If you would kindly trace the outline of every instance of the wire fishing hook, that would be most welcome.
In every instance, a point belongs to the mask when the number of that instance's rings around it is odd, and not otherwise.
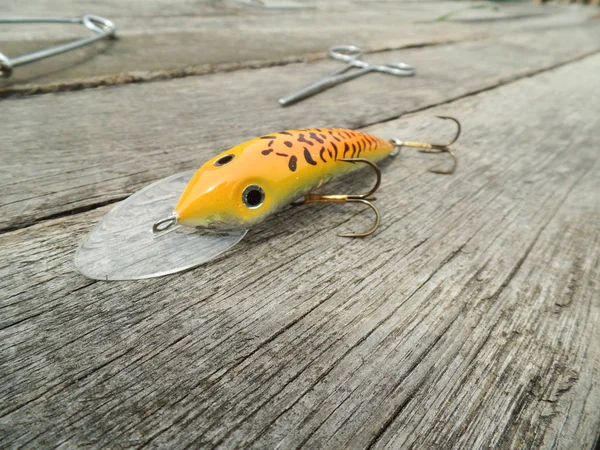
[[[377,165],[371,161],[363,158],[344,158],[338,160],[350,163],[362,163],[366,164],[372,168],[376,174],[376,182],[369,191],[362,194],[319,194],[311,193],[305,194],[303,201],[293,203],[293,206],[298,206],[310,203],[361,203],[366,205],[372,209],[375,214],[375,224],[368,230],[361,233],[351,233],[337,234],[341,237],[366,237],[374,233],[380,225],[381,216],[378,210],[372,201],[377,200],[372,196],[378,189],[381,182],[381,172]]]
[[[448,116],[435,116],[444,120],[450,120],[455,122],[457,126],[457,130],[453,139],[449,142],[445,144],[427,143],[406,141],[402,141],[398,139],[391,139],[390,142],[394,144],[399,151],[403,146],[407,147],[418,148],[418,152],[429,153],[447,153],[452,157],[453,161],[452,167],[446,170],[436,169],[430,169],[430,172],[441,174],[452,174],[456,170],[457,164],[457,158],[449,146],[456,142],[460,135],[462,130],[460,122],[456,118]]]

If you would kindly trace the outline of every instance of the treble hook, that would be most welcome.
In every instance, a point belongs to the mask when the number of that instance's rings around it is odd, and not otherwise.
[[[451,174],[456,170],[457,164],[457,159],[455,155],[452,151],[449,146],[453,144],[459,137],[461,133],[461,124],[456,118],[448,116],[435,116],[444,120],[451,120],[455,122],[457,126],[457,131],[453,139],[449,142],[445,144],[425,143],[420,142],[402,141],[398,139],[393,139],[389,141],[395,145],[399,150],[402,146],[418,148],[419,152],[428,153],[447,153],[453,158],[453,164],[451,168],[446,170],[434,169],[430,169],[430,172],[441,174]]]
[[[376,216],[374,226],[366,232],[360,233],[353,233],[337,234],[341,237],[365,237],[370,235],[376,231],[380,224],[380,214],[378,210],[372,202],[375,198],[370,196],[376,192],[380,185],[381,181],[381,172],[375,163],[363,158],[344,158],[338,160],[350,163],[365,163],[375,171],[377,179],[374,185],[368,192],[361,194],[317,194],[313,193],[305,194],[303,201],[292,203],[295,206],[311,203],[344,203],[348,202],[365,204],[373,210]]]

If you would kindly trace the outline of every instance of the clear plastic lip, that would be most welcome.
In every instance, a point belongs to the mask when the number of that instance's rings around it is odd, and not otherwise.
[[[177,225],[162,233],[152,233],[152,227],[155,222],[172,214],[174,206],[195,171],[187,171],[160,180],[139,191],[114,207],[83,240],[75,254],[75,265],[82,274],[92,279],[105,280],[130,280],[152,278],[175,273],[190,269],[214,259],[236,244],[244,237],[248,230],[238,230],[224,234],[206,233]]]

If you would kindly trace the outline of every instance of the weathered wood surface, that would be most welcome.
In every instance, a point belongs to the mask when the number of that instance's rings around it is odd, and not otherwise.
[[[468,10],[445,24],[419,24],[465,2],[376,2],[370,13],[379,20],[386,10],[413,20],[399,25],[390,12],[376,35],[370,23],[356,33],[373,50],[456,40],[467,41],[370,54],[371,62],[404,60],[417,66],[419,76],[407,80],[372,74],[283,110],[276,98],[339,66],[318,54],[348,30],[342,22],[308,24],[316,11],[347,20],[365,5],[359,0],[312,1],[264,0],[272,8],[244,7],[243,2],[185,1],[165,10],[165,2],[136,0],[117,20],[129,24],[125,37],[105,53],[117,62],[133,55],[111,53],[149,31],[146,20],[164,37],[209,23],[229,26],[216,42],[230,42],[231,30],[257,38],[264,17],[276,18],[288,30],[297,16],[294,39],[282,37],[278,65],[289,49],[318,61],[157,82],[1,100],[0,197],[0,448],[187,448],[592,448],[600,435],[600,170],[599,155],[600,27],[583,8],[534,8],[521,4],[502,5],[501,20],[490,10]],[[297,126],[343,126],[363,129],[384,137],[442,140],[453,131],[433,115],[457,115],[465,129],[456,147],[460,166],[453,176],[437,176],[426,171],[447,159],[408,151],[382,165],[383,183],[377,195],[383,223],[377,234],[366,240],[339,239],[335,233],[364,227],[372,217],[356,208],[330,204],[286,210],[251,232],[241,244],[215,262],[184,274],[138,282],[95,282],[77,274],[72,261],[77,244],[114,201],[163,176],[196,166],[219,150],[261,133]],[[111,17],[122,5],[33,1],[27,14],[71,15],[74,5]],[[330,184],[328,191],[361,190],[370,180],[355,180]],[[306,46],[292,47],[293,40],[322,29]],[[154,75],[153,69],[138,60],[129,67]],[[256,61],[266,62],[263,45],[256,45]],[[16,15],[19,1],[0,5]],[[49,86],[49,75],[43,75],[36,86]],[[189,75],[202,72],[185,61]],[[232,63],[247,61],[230,53]]]
[[[11,229],[32,224],[39,220],[104,204],[124,197],[152,181],[175,172],[196,167],[216,152],[256,135],[280,129],[314,126],[336,126],[357,127],[389,119],[467,95],[574,60],[600,50],[600,23],[592,23],[576,29],[517,34],[496,39],[370,55],[369,60],[376,62],[409,61],[417,67],[418,77],[398,78],[380,74],[369,75],[337,87],[292,107],[281,109],[276,99],[339,67],[339,63],[331,61],[189,78],[162,82],[3,101],[2,110],[8,119],[0,123],[7,164],[0,168],[3,192],[0,208],[0,229]],[[215,92],[228,93],[223,96],[214,96]]]
[[[117,24],[119,40],[102,43],[30,65],[18,67],[10,79],[0,79],[0,95],[74,89],[89,86],[125,83],[142,80],[170,78],[248,66],[268,66],[326,57],[326,49],[332,45],[343,43],[358,43],[367,50],[395,49],[485,38],[520,31],[530,31],[581,25],[595,12],[591,8],[538,7],[532,4],[500,4],[496,10],[489,8],[468,9],[472,2],[374,2],[369,11],[355,2],[304,2],[302,8],[248,8],[237,2],[183,2],[170,7],[170,2],[135,2],[125,11],[120,4],[82,4],[78,2],[36,2],[27,7],[27,15],[71,17],[90,12],[108,17]],[[81,26],[67,25],[0,25],[1,51],[10,57],[86,35],[86,30]],[[21,3],[0,5],[0,16],[23,15]],[[462,12],[439,24],[434,20],[453,10]]]
[[[252,232],[248,239],[220,260],[184,274],[141,282],[90,282],[75,272],[72,262],[75,245],[107,208],[47,221],[0,236],[2,311],[0,384],[2,445],[18,447],[105,447],[390,448],[592,448],[600,426],[600,295],[600,217],[598,103],[600,55],[594,56],[412,115],[369,127],[368,131],[385,136],[444,136],[446,126],[430,119],[435,114],[452,114],[463,120],[464,134],[456,149],[461,163],[455,176],[438,176],[425,171],[440,158],[407,152],[383,167],[384,181],[377,198],[384,222],[377,235],[363,241],[336,238],[335,231],[359,226],[366,217],[340,206],[287,210]],[[142,86],[125,97],[148,96]],[[172,93],[190,88],[169,82]],[[313,120],[333,120],[330,110]],[[20,102],[44,102],[53,97],[41,97]]]

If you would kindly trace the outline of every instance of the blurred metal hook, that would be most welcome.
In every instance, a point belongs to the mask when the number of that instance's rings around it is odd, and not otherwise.
[[[30,63],[83,47],[105,38],[114,38],[116,27],[113,22],[108,19],[98,16],[89,14],[78,18],[27,18],[23,17],[5,18],[0,18],[0,24],[12,24],[45,23],[60,24],[64,23],[71,24],[82,24],[87,28],[97,34],[91,37],[82,39],[65,44],[60,45],[12,58],[0,53],[0,77],[10,77],[13,71],[14,67]]]

